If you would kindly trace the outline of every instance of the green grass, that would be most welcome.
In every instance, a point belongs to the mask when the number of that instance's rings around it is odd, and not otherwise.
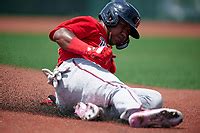
[[[199,59],[200,55],[200,38],[155,38],[142,38],[138,40],[132,40],[128,48],[123,50],[119,51],[114,48],[114,52],[117,56],[116,61],[117,67],[117,71],[116,75],[123,81],[130,84],[138,84],[163,87],[174,88],[200,89],[200,63]],[[56,64],[57,60],[57,50],[58,46],[54,43],[49,40],[48,35],[24,34],[20,34],[0,33],[0,43],[1,47],[0,52],[0,63],[14,65],[22,67],[30,67],[36,69],[40,69],[45,67],[53,69]]]
[[[1,47],[0,52],[0,63],[3,64],[7,64],[14,65],[22,67],[27,67],[31,68],[40,69],[45,67],[53,69],[55,66],[57,62],[57,50],[58,46],[50,41],[48,37],[48,35],[44,35],[26,34],[16,34],[0,33],[0,43]]]
[[[117,75],[122,78],[119,79],[129,83],[143,84],[147,85],[174,88],[196,88],[200,89],[200,63],[199,59],[200,55],[200,39],[196,38],[143,38],[139,40],[132,40],[132,42],[129,46],[129,48],[117,53],[118,57],[117,61],[118,67],[119,65]]]

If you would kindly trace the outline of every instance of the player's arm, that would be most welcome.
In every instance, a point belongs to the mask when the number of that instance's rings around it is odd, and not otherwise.
[[[94,47],[89,45],[81,40],[75,36],[73,32],[70,31],[65,28],[60,28],[54,33],[53,37],[53,41],[57,42],[58,45],[63,49],[67,51],[68,51],[72,52],[76,54],[90,56],[88,57],[100,59],[106,58],[110,58],[112,55],[112,50],[106,47]]]
[[[67,50],[67,48],[71,41],[75,36],[73,33],[65,28],[61,28],[59,29],[54,33],[53,37],[53,41],[57,42],[57,43],[62,49]]]
[[[82,41],[75,36],[73,32],[70,31],[65,28],[61,28],[59,29],[54,33],[53,40],[63,49],[67,51],[68,51],[81,55],[85,55],[87,52],[88,51],[93,48],[93,47]]]

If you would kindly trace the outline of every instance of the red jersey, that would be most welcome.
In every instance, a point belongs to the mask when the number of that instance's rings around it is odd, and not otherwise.
[[[112,48],[112,47],[108,45],[108,37],[106,31],[103,26],[99,23],[99,21],[90,16],[79,16],[81,17],[76,17],[69,20],[63,22],[50,32],[49,36],[51,40],[53,40],[53,36],[56,30],[60,29],[61,28],[65,28],[74,33],[76,36],[78,38],[89,45],[96,47],[101,46],[106,46],[110,48]],[[64,50],[65,49],[59,48],[58,53],[59,53],[58,64],[59,65],[64,61],[73,58],[84,58],[88,60],[92,61],[104,68],[113,73],[115,73],[116,69],[115,64],[113,59],[108,60],[110,61],[104,61],[109,63],[105,64],[104,62],[100,62],[96,60],[91,60],[91,59],[86,57],[86,56],[76,54],[72,52]]]

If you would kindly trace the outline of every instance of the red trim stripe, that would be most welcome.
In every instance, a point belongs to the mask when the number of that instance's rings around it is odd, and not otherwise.
[[[106,81],[103,79],[99,77],[93,73],[85,69],[80,67],[74,60],[73,58],[72,62],[73,60],[74,65],[78,67],[80,69],[92,75],[100,80],[109,84],[113,86],[117,87],[119,86],[115,85],[108,81]]]
[[[112,82],[106,81],[103,79],[99,77],[93,73],[85,69],[80,67],[75,61],[73,58],[72,62],[73,60],[74,65],[78,67],[80,69],[92,75],[100,80],[109,84],[116,87],[119,87],[119,86],[116,85],[111,83]],[[125,88],[130,94],[135,101],[138,102],[134,97],[130,91],[125,87],[121,85],[120,87],[122,87],[120,88]]]

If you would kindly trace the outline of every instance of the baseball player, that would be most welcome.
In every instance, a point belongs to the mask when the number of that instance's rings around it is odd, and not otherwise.
[[[58,44],[59,48],[58,53],[59,53],[58,64],[52,73],[48,68],[42,70],[48,78],[48,83],[52,85],[55,89],[55,101],[56,105],[63,114],[67,112],[73,112],[80,118],[84,120],[94,120],[98,118],[103,119],[119,119],[127,121],[132,127],[172,127],[181,123],[183,119],[182,113],[178,110],[166,108],[162,108],[162,97],[160,93],[154,90],[142,88],[131,88],[119,80],[114,74],[116,72],[116,68],[114,60],[115,56],[112,52],[112,47],[115,46],[120,50],[126,48],[129,43],[129,36],[139,40],[140,36],[136,28],[139,26],[141,18],[139,13],[134,6],[127,2],[109,2],[102,10],[99,14],[99,20],[96,19],[90,16],[79,16],[63,22],[51,31],[49,35],[50,39]]]

